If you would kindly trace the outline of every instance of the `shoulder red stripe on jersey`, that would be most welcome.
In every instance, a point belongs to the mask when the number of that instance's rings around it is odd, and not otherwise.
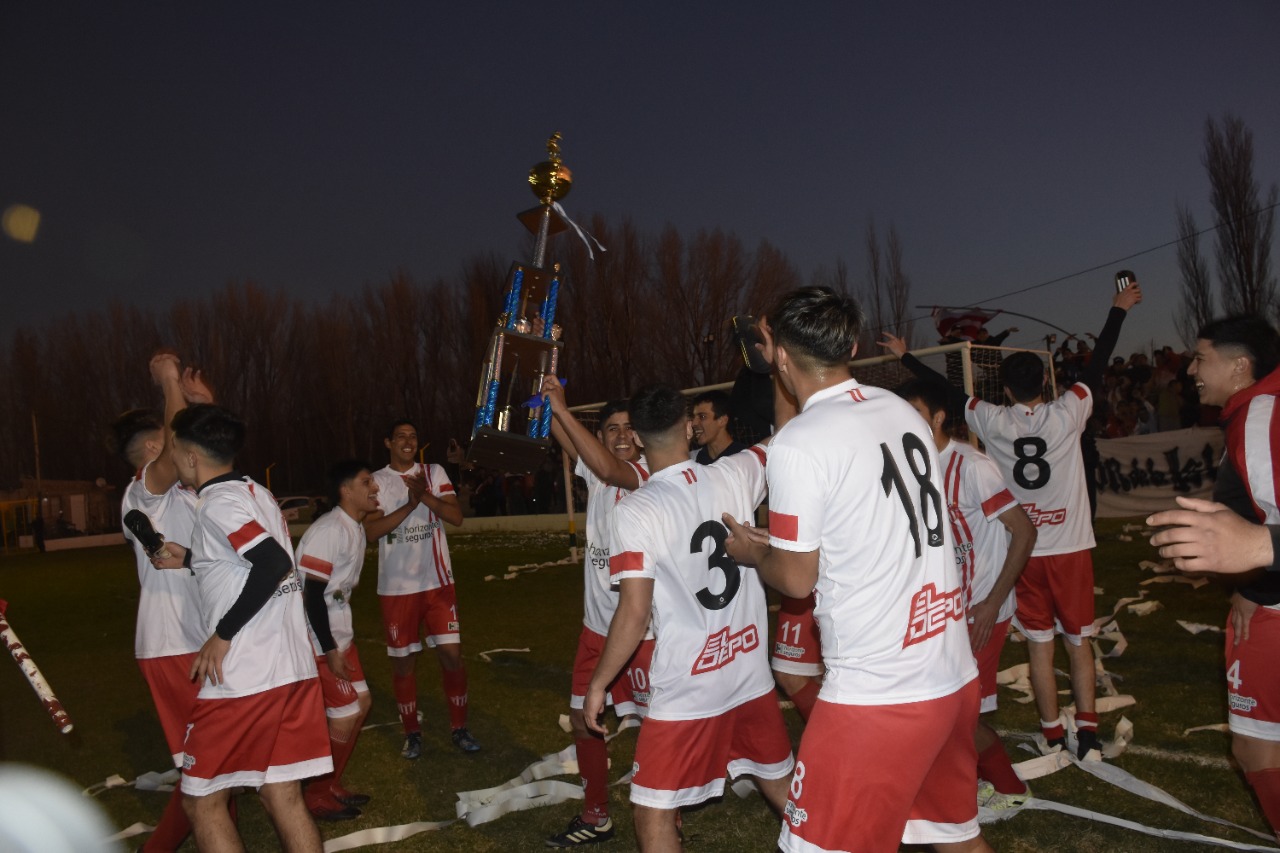
[[[298,561],[299,567],[304,571],[327,579],[331,577],[333,570],[333,563],[322,560],[310,554],[304,554]]]
[[[257,520],[251,520],[239,529],[229,534],[228,539],[233,548],[239,553],[242,547],[260,537],[266,535],[265,529],[259,524]]]
[[[441,495],[448,495],[455,494],[455,489],[451,483],[446,483],[440,487],[440,491]]]
[[[766,453],[762,446],[758,445],[754,445],[748,448],[756,457],[762,466],[766,466]]]
[[[611,578],[623,572],[643,571],[643,553],[634,551],[628,551],[610,556],[609,569]]]
[[[985,516],[989,518],[1008,506],[1016,503],[1016,500],[1008,489],[1004,489],[982,503],[982,510]]]
[[[768,514],[769,522],[769,535],[793,542],[798,541],[798,517],[770,510]]]
[[[1089,392],[1087,387],[1080,383],[1077,383],[1072,385],[1069,390],[1077,396],[1081,400],[1087,399]]]
[[[628,463],[636,470],[639,478],[639,482],[643,483],[647,481],[649,477],[649,472],[644,467],[633,461]]]
[[[968,401],[967,406],[968,410],[975,410],[980,399],[975,396],[971,396]]]

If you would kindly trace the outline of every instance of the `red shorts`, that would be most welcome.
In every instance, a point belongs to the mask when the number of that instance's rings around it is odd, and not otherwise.
[[[637,740],[630,796],[632,803],[660,809],[671,809],[694,805],[723,794],[726,769],[731,776],[751,775],[764,779],[780,779],[791,775],[793,764],[790,742],[773,690],[714,717],[688,720],[645,720]]]
[[[1017,607],[1014,619],[1018,628],[1032,642],[1051,642],[1056,630],[1072,643],[1079,646],[1082,637],[1093,635],[1094,605],[1093,567],[1090,549],[1064,554],[1029,558],[1016,586]]]
[[[191,681],[189,674],[197,653],[138,659],[139,667],[152,695],[165,737],[176,767],[181,767],[186,726],[190,719],[201,684]]]
[[[812,592],[807,598],[798,599],[782,596],[771,662],[771,667],[774,671],[802,676],[822,676],[824,672],[817,624],[813,612],[815,601]]]
[[[349,681],[337,678],[329,667],[325,655],[316,655],[316,661],[326,716],[331,719],[352,716],[359,713],[359,693],[367,694],[369,690],[355,646],[351,644],[343,652],[351,677]]]
[[[226,788],[241,786],[255,787],[319,776],[333,769],[319,681],[313,678],[242,697],[197,700],[187,730],[181,788],[185,795],[204,796]]]
[[[457,615],[455,586],[451,585],[437,589],[403,595],[383,595],[379,596],[389,656],[403,657],[422,651],[424,647],[433,648],[439,645],[460,643],[460,625]]]
[[[620,717],[632,714],[643,716],[647,713],[650,697],[648,677],[654,646],[654,639],[642,640],[626,666],[608,686],[605,696],[606,705],[612,705],[616,714]],[[586,693],[604,647],[605,637],[584,626],[581,632],[575,657],[572,681],[571,708],[579,710],[583,708]]]
[[[987,713],[997,710],[997,678],[1002,650],[1005,644],[1011,619],[995,622],[989,640],[981,649],[975,650],[975,657],[979,671],[979,681],[981,702],[980,713]]]
[[[1229,724],[1231,732],[1268,741],[1280,741],[1280,680],[1275,677],[1277,653],[1280,649],[1280,612],[1259,606],[1249,623],[1249,637],[1237,646],[1231,620],[1227,619],[1225,649],[1227,672]]]
[[[895,853],[901,844],[936,844],[961,842],[979,835],[976,800],[977,758],[973,735],[978,713],[978,685],[976,679],[949,696],[921,702],[877,706],[835,704],[818,699],[805,729],[790,789],[779,847],[791,853],[821,851],[853,851]]]

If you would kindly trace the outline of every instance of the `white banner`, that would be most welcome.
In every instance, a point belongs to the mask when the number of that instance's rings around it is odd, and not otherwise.
[[[1175,495],[1210,499],[1224,447],[1223,432],[1215,428],[1193,428],[1117,439],[1098,439],[1099,466],[1094,473],[1097,490],[1097,517],[1144,516],[1152,512],[1173,507]]]

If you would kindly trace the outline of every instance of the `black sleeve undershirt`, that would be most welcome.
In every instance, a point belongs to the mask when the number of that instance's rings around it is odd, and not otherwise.
[[[1123,323],[1127,314],[1127,310],[1117,307],[1112,307],[1103,328],[1096,341],[1088,367],[1082,373],[1081,379],[1097,396],[1102,386],[1102,377],[1111,359]]]
[[[963,420],[963,412],[968,403],[970,396],[962,389],[953,384],[942,374],[926,365],[909,352],[904,354],[901,360],[902,365],[917,377],[935,383],[941,388],[945,389],[948,397],[948,409],[953,416],[958,412]]]
[[[251,563],[249,575],[239,596],[216,626],[215,632],[220,638],[229,641],[253,618],[272,597],[283,579],[293,568],[292,558],[274,538],[268,537],[245,553],[243,557]]]
[[[324,653],[337,649],[336,641],[332,637],[325,598],[327,582],[308,576],[305,580],[303,593],[304,607],[311,627]]]

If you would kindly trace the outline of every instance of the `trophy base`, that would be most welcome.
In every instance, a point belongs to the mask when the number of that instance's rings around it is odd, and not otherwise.
[[[509,473],[527,473],[537,470],[546,459],[551,446],[551,439],[535,439],[518,433],[506,432],[485,425],[477,431],[471,442],[466,461],[473,464]]]

